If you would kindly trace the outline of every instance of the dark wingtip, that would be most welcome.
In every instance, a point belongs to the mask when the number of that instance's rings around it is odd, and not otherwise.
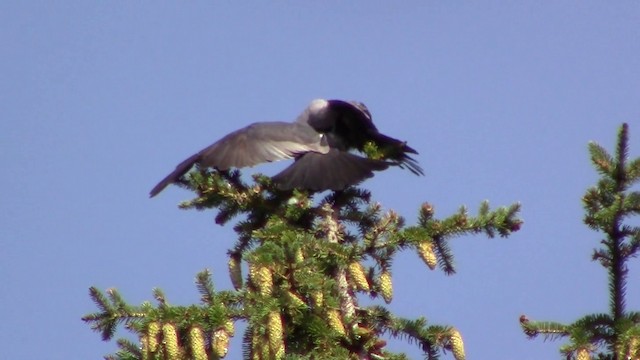
[[[153,198],[163,190],[167,187],[170,182],[166,182],[163,180],[154,187],[149,193],[149,198]]]
[[[175,170],[168,175],[163,179],[151,190],[149,194],[149,198],[152,198],[162,191],[170,184],[175,182],[186,173],[187,173],[194,164],[199,161],[200,157],[200,153],[198,153],[193,155],[176,166]]]
[[[174,171],[158,183],[149,193],[149,198],[153,198],[154,197],[162,191],[170,184],[178,180],[186,171],[181,173],[176,173],[178,172]]]

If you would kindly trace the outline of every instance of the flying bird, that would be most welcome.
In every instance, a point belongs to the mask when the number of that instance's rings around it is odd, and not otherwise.
[[[202,167],[209,167],[224,171],[233,168],[251,167],[261,163],[289,159],[295,160],[289,167],[271,178],[282,190],[297,188],[315,191],[332,190],[341,190],[373,176],[373,171],[381,171],[393,164],[406,169],[417,175],[423,175],[423,171],[415,159],[407,154],[419,154],[404,142],[380,133],[373,123],[371,115],[364,103],[350,101],[315,99],[293,123],[281,122],[258,122],[233,132],[188,158],[176,166],[175,170],[158,183],[150,192],[150,197],[154,197],[168,185],[177,181],[196,164]],[[365,145],[370,142],[382,150],[387,158],[383,160],[372,159],[354,154],[350,150],[364,151]]]

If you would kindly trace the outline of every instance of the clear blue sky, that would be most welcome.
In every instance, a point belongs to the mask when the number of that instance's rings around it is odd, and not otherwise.
[[[225,252],[235,239],[232,230],[214,225],[212,212],[180,211],[175,205],[191,195],[173,186],[151,201],[147,194],[151,187],[183,159],[231,131],[254,121],[291,120],[315,97],[353,99],[367,103],[379,129],[418,148],[425,178],[394,168],[364,183],[386,209],[395,209],[413,223],[421,202],[434,203],[437,216],[447,216],[464,204],[474,213],[483,199],[495,206],[522,202],[524,228],[509,239],[461,238],[452,242],[459,274],[450,277],[428,270],[414,253],[405,253],[394,263],[395,299],[390,308],[405,317],[426,316],[432,323],[457,326],[464,336],[469,359],[559,359],[559,342],[529,341],[520,330],[517,316],[570,322],[587,313],[607,311],[606,273],[589,257],[600,236],[583,225],[580,197],[597,178],[588,160],[586,145],[592,139],[611,149],[618,126],[625,121],[631,125],[632,155],[640,157],[640,3],[636,1],[401,2],[365,1],[282,2],[272,3],[129,1],[5,1],[0,4],[0,161],[3,171],[0,180],[0,348],[5,359],[96,359],[117,349],[113,343],[103,343],[79,318],[96,309],[87,295],[88,286],[116,287],[134,304],[150,299],[152,287],[162,287],[171,303],[188,304],[199,301],[193,280],[198,270],[212,268],[218,288],[228,288]],[[639,266],[632,265],[628,307],[640,311]],[[394,341],[389,348],[406,350],[412,358],[421,358],[417,347]],[[274,174],[281,166],[273,164],[250,170]],[[228,357],[239,359],[238,340]]]

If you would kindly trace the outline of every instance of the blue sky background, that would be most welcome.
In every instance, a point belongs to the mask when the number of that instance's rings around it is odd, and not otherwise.
[[[598,179],[588,160],[587,143],[593,139],[611,150],[619,124],[630,123],[632,156],[640,156],[640,4],[636,1],[403,2],[363,1],[284,2],[8,1],[0,3],[0,162],[4,171],[0,179],[0,348],[5,359],[97,359],[116,350],[115,343],[104,343],[79,318],[96,309],[87,295],[88,286],[117,287],[132,304],[151,299],[151,288],[163,287],[171,303],[188,304],[199,301],[193,278],[202,268],[212,268],[218,288],[229,288],[225,253],[235,239],[230,227],[215,226],[212,212],[180,211],[175,205],[191,195],[173,186],[151,201],[147,192],[180,161],[229,132],[255,121],[292,120],[314,97],[353,99],[367,103],[379,129],[418,148],[426,177],[418,177],[396,168],[382,173],[363,184],[386,209],[395,209],[413,224],[420,204],[428,200],[442,218],[466,204],[474,214],[481,201],[488,199],[493,206],[522,202],[523,229],[509,239],[463,238],[452,241],[458,272],[454,277],[427,270],[415,253],[402,253],[393,267],[395,294],[392,310],[405,317],[426,316],[431,323],[456,326],[463,334],[469,359],[559,359],[559,342],[528,341],[519,328],[518,315],[525,313],[531,318],[570,322],[587,313],[607,311],[606,272],[589,258],[600,237],[582,224],[581,195]],[[639,266],[632,263],[627,307],[640,311]],[[422,357],[417,347],[394,341],[388,348],[406,351],[413,359]],[[271,164],[248,170],[274,174],[284,165]],[[238,339],[227,358],[241,357]]]

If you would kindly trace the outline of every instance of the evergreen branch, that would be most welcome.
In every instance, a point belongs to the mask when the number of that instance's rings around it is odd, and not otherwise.
[[[543,336],[545,340],[553,340],[557,338],[568,336],[570,333],[570,327],[566,325],[560,323],[548,321],[531,321],[524,315],[520,315],[520,324],[522,328],[524,333],[530,338],[536,338],[539,334]]]
[[[623,211],[625,216],[636,215],[640,214],[640,192],[629,192],[625,197],[622,206]]]
[[[121,311],[127,313],[129,313],[131,309],[127,303],[124,300],[120,294],[116,289],[112,288],[107,290],[107,294],[111,302],[111,304],[116,310]]]
[[[366,239],[366,235],[370,230],[379,220],[382,207],[380,203],[376,203],[372,204],[368,204],[367,208],[362,211],[352,211],[350,212],[346,211],[342,214],[345,221],[356,224],[358,227],[361,238]]]
[[[120,350],[115,354],[108,357],[114,359],[136,359],[157,358],[176,359],[179,354],[190,354],[195,351],[199,354],[197,358],[201,358],[206,351],[205,342],[210,343],[212,347],[217,346],[218,352],[225,351],[228,343],[228,337],[233,335],[234,329],[232,319],[234,315],[242,319],[242,314],[237,312],[239,300],[238,296],[231,292],[225,291],[216,293],[206,307],[193,305],[188,307],[180,306],[170,306],[164,301],[164,297],[158,289],[154,289],[154,297],[161,299],[156,309],[152,308],[150,303],[146,302],[141,307],[133,307],[127,304],[115,290],[109,289],[108,306],[112,313],[96,313],[85,316],[82,320],[92,323],[92,329],[103,332],[104,341],[112,338],[117,326],[121,323],[125,323],[125,328],[137,334],[141,342],[141,347],[123,339],[118,340]],[[198,282],[204,284],[202,288],[212,290],[213,284],[208,284],[211,275],[205,270],[199,274]],[[204,337],[203,329],[213,337]],[[92,288],[92,294],[100,292]]]
[[[629,185],[629,186],[633,185],[639,181],[640,181],[640,158],[636,158],[628,163],[626,167],[625,171],[627,175],[627,181]]]
[[[626,293],[626,280],[628,273],[628,269],[619,255],[614,254],[612,263],[609,269],[609,276],[610,308],[615,320],[621,318],[624,314],[626,305],[626,301],[625,297]]]
[[[636,325],[640,325],[640,312],[636,311],[630,311],[632,312],[627,312],[626,316],[632,324]]]
[[[89,295],[101,312],[105,313],[109,313],[114,311],[112,306],[109,303],[109,301],[105,295],[97,288],[92,286],[89,290]]]
[[[242,341],[242,358],[246,360],[254,359],[253,355],[254,349],[253,350],[254,336],[254,330],[253,326],[247,326],[243,334]]]
[[[588,189],[582,199],[585,211],[584,222],[589,228],[602,232],[605,236],[601,241],[602,247],[593,251],[592,258],[606,268],[608,274],[609,306],[609,313],[587,315],[570,325],[548,322],[531,322],[524,316],[519,320],[524,331],[529,337],[545,334],[552,338],[556,336],[570,336],[570,343],[561,347],[561,352],[569,357],[587,358],[598,349],[607,350],[598,353],[596,358],[616,360],[640,358],[640,330],[636,334],[633,330],[640,321],[640,312],[626,312],[626,293],[628,270],[627,261],[640,251],[640,228],[622,223],[626,218],[640,213],[640,193],[627,190],[637,181],[640,173],[640,159],[635,159],[628,163],[628,124],[623,124],[619,130],[613,158],[602,146],[592,142],[588,147],[594,168],[601,176],[596,185]]]
[[[612,260],[610,257],[608,252],[602,249],[594,249],[592,256],[592,260],[600,262],[601,265],[606,268],[611,266],[611,262]]]
[[[609,314],[591,314],[583,317],[569,326],[572,340],[579,347],[583,347],[589,344],[595,346],[599,346],[604,343],[609,343],[613,341],[615,329],[614,321]]]
[[[631,258],[637,256],[638,249],[640,241],[640,228],[627,226],[626,225],[622,227],[622,231],[628,239],[627,243],[623,245],[622,255],[626,258]]]
[[[159,288],[154,288],[152,292],[153,292],[153,296],[156,300],[161,308],[167,306],[166,298],[164,292]]]
[[[117,344],[120,349],[117,355],[119,359],[142,359],[142,354],[138,344],[136,344],[129,340],[121,338],[117,340]]]
[[[123,322],[128,323],[147,316],[141,309],[137,309],[130,306],[122,299],[117,290],[113,289],[107,290],[108,298],[99,290],[94,287],[90,287],[90,296],[98,306],[101,311],[85,315],[82,320],[91,324],[91,329],[101,333],[101,336],[104,341],[110,340],[114,335],[118,325]]]
[[[612,171],[614,167],[614,161],[610,154],[603,147],[593,141],[588,144],[588,150],[591,156],[591,161],[596,169],[599,173],[605,176],[612,176]]]
[[[616,182],[619,184],[618,191],[622,191],[626,190],[627,186],[626,179],[626,161],[628,157],[629,148],[628,147],[628,125],[625,123],[623,123],[619,130],[618,135],[618,140],[616,146],[616,155],[615,153],[616,160],[614,168],[615,170],[614,174]]]
[[[277,190],[267,177],[260,175],[254,175],[255,185],[250,187],[241,180],[241,175],[238,170],[228,171],[221,171],[197,169],[188,174],[188,187],[199,194],[197,198],[184,202],[179,205],[181,209],[189,209],[194,208],[198,210],[217,208],[218,212],[215,219],[217,224],[223,225],[241,213],[250,213],[254,218],[251,222],[261,225],[275,205],[281,204],[284,197],[288,197],[292,192]]]
[[[489,238],[494,237],[496,232],[505,237],[519,230],[523,221],[517,217],[520,210],[520,204],[516,203],[508,207],[501,207],[494,211],[491,211],[487,201],[481,203],[477,217],[469,217],[466,208],[462,207],[454,214],[442,220],[434,219],[434,207],[427,203],[422,204],[419,214],[418,226],[410,227],[404,230],[399,236],[407,240],[415,247],[420,247],[427,238],[431,240],[438,264],[445,273],[450,275],[455,273],[453,255],[447,241],[453,237],[484,232]]]
[[[389,310],[381,306],[371,306],[361,310],[362,315],[367,323],[371,323],[376,332],[380,334],[384,334],[388,333],[393,337],[407,340],[410,343],[417,343],[428,359],[437,359],[438,355],[438,350],[437,339],[441,338],[441,335],[446,332],[447,327],[432,326],[428,327],[426,319],[420,318],[413,320],[406,319],[393,316]]]
[[[108,355],[103,358],[106,360],[138,360],[142,358],[140,357],[139,357],[135,354],[128,351],[124,349],[120,349],[115,355]]]
[[[438,263],[439,267],[448,275],[452,275],[455,274],[454,259],[451,249],[446,241],[444,236],[434,236],[432,238],[435,246],[434,250],[437,255]]]
[[[201,295],[201,301],[206,304],[211,305],[214,301],[216,296],[215,291],[211,277],[211,273],[207,268],[196,275],[196,280],[197,288]]]
[[[134,352],[130,342],[123,342],[114,359],[139,359],[218,358],[226,355],[229,336],[233,335],[234,321],[245,320],[248,325],[243,338],[243,354],[244,358],[281,359],[286,354],[289,359],[327,359],[346,358],[398,360],[407,356],[384,351],[386,342],[378,337],[385,332],[418,344],[429,359],[437,359],[440,353],[451,350],[457,360],[465,359],[461,335],[452,327],[428,326],[425,319],[410,320],[394,317],[383,308],[364,310],[358,307],[356,293],[380,294],[389,303],[393,293],[390,268],[398,250],[420,247],[428,267],[438,263],[447,273],[453,273],[453,256],[447,240],[460,235],[482,233],[505,236],[518,229],[522,221],[517,216],[519,205],[491,211],[487,203],[481,204],[478,218],[470,218],[464,207],[445,219],[434,219],[432,205],[424,204],[420,211],[418,226],[405,228],[404,219],[392,210],[382,215],[380,203],[371,204],[369,191],[353,187],[330,193],[313,206],[313,195],[300,191],[280,191],[264,176],[254,176],[254,185],[243,183],[239,171],[220,171],[197,168],[179,181],[180,185],[196,192],[197,197],[180,205],[184,209],[216,209],[215,222],[222,225],[239,216],[244,216],[233,227],[239,238],[229,253],[232,261],[229,269],[235,279],[236,291],[216,291],[208,269],[196,274],[196,284],[202,303],[186,307],[170,305],[159,288],[152,291],[158,305],[146,302],[139,308],[130,307],[116,292],[103,296],[97,289],[93,298],[102,312],[88,315],[84,318],[112,338],[117,325],[124,321],[127,329],[139,336],[142,350]],[[240,269],[244,260],[250,265],[244,284]],[[367,274],[361,261],[372,263]],[[126,318],[139,313],[141,318]]]

